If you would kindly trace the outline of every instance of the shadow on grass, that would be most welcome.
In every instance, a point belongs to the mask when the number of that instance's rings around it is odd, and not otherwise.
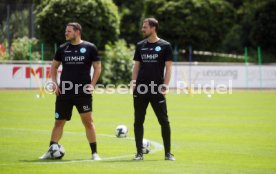
[[[149,159],[137,161],[138,160],[126,159],[117,159],[115,160],[103,160],[102,162],[106,163],[110,163],[125,162],[131,162],[136,163],[145,162],[149,162],[160,161],[162,160],[151,160]]]
[[[39,159],[34,159],[32,160],[19,160],[19,162],[28,163],[50,163],[48,162],[55,163],[62,163],[76,161],[76,162],[80,161],[79,162],[84,161],[84,159],[75,159],[73,160],[55,159],[56,160],[52,159],[41,160]]]
[[[55,164],[62,163],[74,163],[89,162],[93,162],[110,163],[130,163],[135,162],[133,163],[145,162],[149,162],[160,161],[162,160],[152,160],[148,159],[139,161],[137,161],[130,159],[103,159],[99,161],[94,161],[90,159],[77,159],[67,160],[61,159],[63,160],[56,160],[48,159],[46,160],[35,159],[31,160],[19,160],[19,162],[24,163],[42,164],[43,163],[47,164],[48,163],[57,163]]]

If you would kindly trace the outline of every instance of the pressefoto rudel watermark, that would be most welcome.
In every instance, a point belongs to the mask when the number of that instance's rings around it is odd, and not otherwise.
[[[177,81],[175,88],[171,88],[167,85],[163,84],[159,85],[152,81],[148,84],[140,84],[136,85],[134,80],[127,84],[118,84],[120,85],[110,84],[105,85],[101,84],[97,84],[94,88],[91,84],[84,84],[86,85],[79,84],[75,84],[70,81],[62,81],[59,85],[61,88],[61,94],[65,94],[67,90],[68,91],[74,91],[74,94],[81,94],[79,93],[91,94],[92,92],[98,94],[132,94],[134,87],[139,94],[155,94],[162,93],[164,94],[169,92],[177,94],[187,94],[192,92],[195,94],[232,94],[232,80],[228,80],[228,84],[223,83],[219,84],[220,83],[216,84],[214,80],[211,80],[210,83],[200,84],[192,84],[190,85],[184,81]],[[44,90],[46,93],[53,94],[58,87],[57,84],[49,80],[44,86]]]

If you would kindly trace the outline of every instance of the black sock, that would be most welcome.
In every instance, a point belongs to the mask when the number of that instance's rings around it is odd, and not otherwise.
[[[53,144],[59,144],[57,142],[51,141],[50,142],[49,146],[51,146]]]
[[[97,153],[97,145],[95,141],[94,143],[90,143],[90,146],[92,154],[95,153]]]

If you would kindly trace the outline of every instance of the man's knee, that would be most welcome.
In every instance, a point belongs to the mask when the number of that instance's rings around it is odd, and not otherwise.
[[[57,128],[60,128],[64,126],[66,121],[64,120],[57,120],[56,119],[55,124],[54,126]]]
[[[89,129],[93,127],[93,118],[91,113],[84,113],[80,114],[82,119],[82,124],[83,122],[84,127]]]
[[[85,120],[84,119],[83,124],[86,129],[90,129],[93,128],[93,124],[92,120]]]
[[[170,123],[167,118],[163,118],[165,119],[158,119],[159,124],[163,127],[170,127]]]

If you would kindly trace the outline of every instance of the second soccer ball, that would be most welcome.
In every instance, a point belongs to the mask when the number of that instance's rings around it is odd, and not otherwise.
[[[127,126],[123,125],[118,125],[115,130],[115,133],[116,137],[121,138],[125,138],[126,136],[127,138],[128,130]]]

